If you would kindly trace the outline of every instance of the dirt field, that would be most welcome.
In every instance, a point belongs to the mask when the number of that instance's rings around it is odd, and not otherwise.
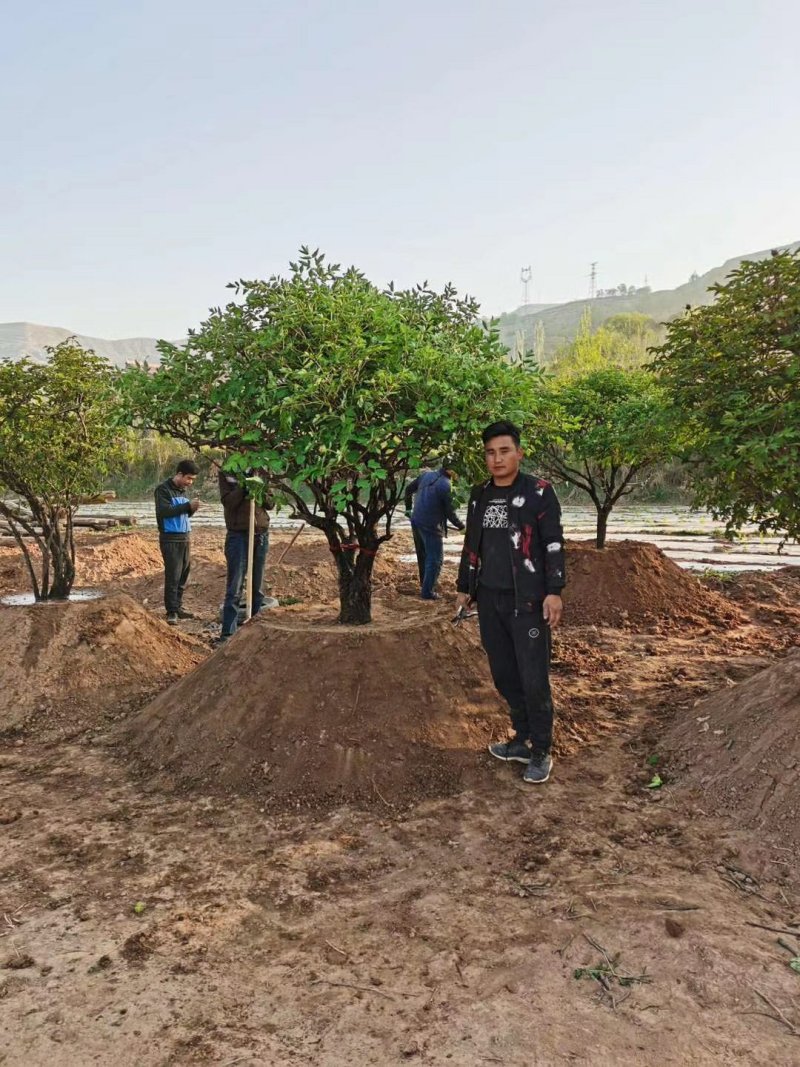
[[[344,639],[330,624],[333,572],[325,545],[305,533],[280,566],[275,565],[289,538],[275,537],[268,566],[269,590],[285,604],[213,653],[210,644],[225,581],[219,535],[205,530],[194,542],[194,575],[185,604],[201,616],[174,631],[163,623],[158,545],[148,534],[84,537],[80,581],[116,595],[91,605],[0,609],[0,1063],[4,1065],[344,1065],[795,1064],[800,1058],[800,976],[788,963],[800,950],[800,884],[795,840],[785,830],[791,799],[755,820],[734,742],[753,747],[753,714],[770,719],[769,772],[776,775],[775,748],[792,775],[800,723],[794,682],[800,637],[800,572],[788,570],[708,590],[643,546],[628,546],[634,580],[618,582],[625,561],[575,548],[566,626],[556,636],[553,681],[560,721],[554,778],[541,789],[522,786],[519,767],[499,765],[482,750],[487,737],[503,733],[504,711],[491,690],[473,622],[453,631],[450,603],[428,607],[402,592],[414,582],[414,567],[397,562],[408,542],[393,542],[376,566],[377,636]],[[22,590],[22,573],[11,549],[0,549],[0,593]],[[755,676],[763,670],[777,710],[761,708]],[[301,706],[290,713],[276,697],[293,678]],[[419,668],[426,653],[437,680],[427,695]],[[367,660],[371,673],[361,689],[347,665]],[[253,784],[252,768],[275,762],[278,770]],[[325,735],[326,716],[355,739]],[[319,647],[319,627],[330,629],[328,652]],[[645,601],[649,573],[657,594]],[[251,728],[262,714],[266,734]]]

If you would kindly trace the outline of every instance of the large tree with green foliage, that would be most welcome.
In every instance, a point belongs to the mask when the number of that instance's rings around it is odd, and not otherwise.
[[[69,339],[50,349],[48,362],[40,364],[27,359],[0,362],[0,514],[22,550],[36,600],[66,598],[69,594],[75,578],[74,513],[83,498],[98,493],[108,472],[119,457],[118,431],[114,427],[115,393],[111,371],[106,361]]]
[[[697,502],[725,520],[731,530],[753,521],[764,532],[770,531],[800,539],[800,250],[773,252],[772,257],[756,262],[744,261],[725,283],[713,286],[715,303],[694,309],[669,324],[666,342],[656,350],[655,365],[670,392],[677,417],[686,424],[692,447],[689,456]]]
[[[377,551],[391,535],[392,516],[408,476],[430,458],[456,454],[465,470],[478,470],[481,426],[499,416],[519,419],[531,406],[535,375],[507,364],[495,333],[479,326],[475,302],[460,299],[450,287],[438,294],[424,285],[408,291],[376,288],[358,271],[328,264],[320,253],[302,249],[288,276],[233,284],[237,300],[214,310],[183,346],[161,343],[162,366],[154,372],[138,367],[122,376],[131,420],[185,441],[194,448],[215,447],[227,452],[226,469],[240,474],[249,467],[261,471],[269,487],[326,536],[338,570],[342,622],[359,624],[371,621],[371,573]]]
[[[627,371],[613,367],[605,367],[562,379],[550,378],[544,387],[538,418],[531,433],[533,460],[552,477],[569,483],[588,493],[597,510],[596,546],[601,550],[605,545],[608,519],[615,505],[639,486],[656,465],[669,458],[677,447],[674,427],[667,417],[668,407],[664,391],[650,372],[639,370]]]

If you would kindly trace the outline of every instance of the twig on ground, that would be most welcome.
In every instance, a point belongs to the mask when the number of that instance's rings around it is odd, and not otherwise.
[[[312,981],[310,985],[325,984],[332,986],[347,988],[374,993],[386,999],[392,999],[390,994],[376,987],[343,982],[320,978]]]
[[[354,715],[357,708],[360,695],[360,681],[357,687],[356,694],[352,711]]]
[[[461,969],[459,958],[455,956],[454,963],[455,969],[458,975],[460,983],[463,987],[467,987],[468,984],[465,979],[463,973]]]
[[[553,950],[562,957],[562,961],[565,952],[570,946],[577,936],[577,933],[573,933],[564,945],[560,948]]]
[[[376,794],[379,798],[388,808],[393,809],[394,805],[387,801],[385,797],[381,793],[378,788],[373,776],[372,780],[372,784]]]
[[[756,994],[766,1005],[772,1009],[772,1012],[756,1011],[758,1010],[744,1012],[743,1014],[756,1014],[765,1016],[783,1024],[792,1036],[800,1037],[800,1030],[790,1022],[782,1011],[764,994],[754,987],[753,990]]]
[[[777,937],[776,941],[778,945],[786,950],[795,958],[800,957],[800,951],[796,947],[791,945],[780,937]]]
[[[328,940],[326,939],[324,942],[325,944],[336,952],[347,958],[349,954],[344,950],[338,947]]]
[[[745,921],[745,925],[777,933],[800,937],[800,929],[795,930],[749,921]]]
[[[700,905],[682,905],[659,899],[654,902],[663,910],[682,911],[702,910]]]

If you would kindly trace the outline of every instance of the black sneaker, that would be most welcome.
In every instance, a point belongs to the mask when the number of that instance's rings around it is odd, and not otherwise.
[[[506,743],[496,743],[488,746],[488,752],[501,761],[508,762],[513,761],[528,764],[531,757],[531,751],[525,743],[517,740],[513,740]]]
[[[177,613],[178,618],[182,620],[191,619],[195,619],[198,617],[193,613],[183,609],[179,609]]]
[[[170,625],[177,625],[179,621],[179,617],[178,613],[173,612],[167,614],[166,618],[166,622]]]
[[[523,774],[523,781],[527,784],[540,784],[546,782],[550,775],[553,762],[549,753],[541,752],[532,752],[526,768]]]

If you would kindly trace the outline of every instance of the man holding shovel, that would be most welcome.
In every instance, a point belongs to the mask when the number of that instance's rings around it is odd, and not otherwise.
[[[246,574],[251,578],[248,590],[253,616],[261,610],[265,599],[262,588],[269,543],[269,515],[266,509],[271,502],[266,498],[263,505],[256,502],[263,487],[263,481],[251,471],[247,472],[242,483],[235,475],[219,470],[218,481],[226,526],[225,553],[227,568],[226,592],[223,609],[220,643],[226,641],[235,631],[238,624],[240,602]],[[248,574],[250,532],[253,538],[252,575]]]

